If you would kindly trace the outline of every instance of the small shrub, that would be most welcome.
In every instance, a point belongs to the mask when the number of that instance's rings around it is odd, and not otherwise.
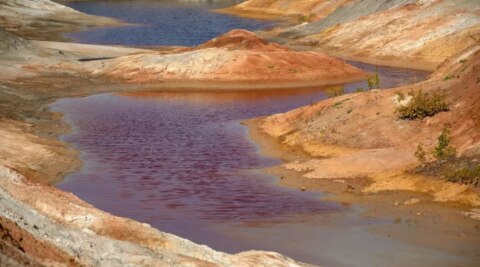
[[[354,92],[358,93],[359,92],[365,92],[365,89],[363,88],[356,88]]]
[[[432,153],[433,155],[436,159],[438,163],[442,163],[446,161],[455,157],[456,153],[456,152],[455,148],[451,147],[450,144],[451,140],[450,135],[450,129],[448,128],[444,128],[441,133],[437,138],[438,142]]]
[[[479,185],[480,181],[480,165],[475,165],[477,166],[470,166],[458,168],[451,168],[445,171],[444,174],[448,181],[453,182],[465,184],[472,184],[475,186]]]
[[[325,94],[330,98],[339,96],[344,94],[345,91],[343,86],[334,86],[336,87],[331,87],[325,90]]]
[[[375,67],[375,74],[373,76],[369,76],[367,79],[367,83],[370,90],[375,89],[379,89],[380,87],[380,81],[378,73],[378,69],[379,68]]]
[[[397,101],[404,101],[406,98],[405,94],[401,92],[397,92],[396,94],[397,98]]]
[[[341,108],[342,102],[337,102],[332,105],[332,106],[336,108]]]
[[[433,116],[438,113],[450,110],[449,109],[449,105],[446,103],[444,94],[439,94],[435,93],[431,96],[427,93],[423,93],[423,90],[418,90],[420,91],[408,93],[412,97],[410,101],[407,105],[403,105],[396,108],[395,112],[399,114],[399,119],[410,119],[408,120],[422,119],[426,117]]]
[[[427,162],[426,155],[426,153],[421,144],[419,144],[418,143],[417,148],[414,154],[414,155],[421,164],[423,166],[425,166]]]
[[[316,16],[312,13],[308,15],[300,15],[298,19],[299,21],[299,22],[303,23],[304,22],[308,22],[312,21],[315,17]]]
[[[289,71],[294,74],[300,73],[298,72],[301,71],[297,68],[290,68]]]
[[[454,78],[456,76],[452,75],[448,75],[444,77],[444,80],[449,80]]]

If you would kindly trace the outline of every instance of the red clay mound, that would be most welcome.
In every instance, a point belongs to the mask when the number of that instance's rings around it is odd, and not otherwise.
[[[225,48],[229,50],[243,50],[266,51],[283,51],[288,50],[274,43],[268,43],[266,40],[262,39],[255,34],[249,31],[240,29],[235,29],[228,32],[223,35],[206,42],[206,43],[200,45],[195,49],[216,48]]]
[[[243,30],[234,30],[190,50],[177,53],[166,54],[154,51],[145,52],[116,58],[108,61],[87,63],[82,65],[95,74],[132,83],[142,83],[156,84],[163,87],[191,87],[209,89],[249,89],[305,87],[337,84],[365,79],[365,73],[343,61],[318,52],[300,52],[265,41],[253,33]]]

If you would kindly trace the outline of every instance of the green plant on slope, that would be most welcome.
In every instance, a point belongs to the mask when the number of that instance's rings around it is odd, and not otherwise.
[[[451,168],[444,172],[445,177],[449,180],[447,181],[465,184],[472,184],[476,186],[480,184],[480,166],[478,165],[473,165],[475,166],[470,166],[458,168]]]
[[[456,151],[454,147],[450,146],[451,139],[450,134],[450,129],[448,128],[444,128],[441,133],[437,138],[438,142],[432,153],[435,158],[436,158],[437,162],[438,163],[442,163],[446,161],[455,157],[456,153]]]
[[[367,83],[370,90],[375,89],[379,89],[380,87],[380,81],[378,73],[378,69],[379,68],[375,67],[375,71],[374,75],[368,77],[367,79]]]
[[[433,116],[438,113],[450,110],[448,105],[445,100],[445,94],[441,94],[435,93],[432,95],[425,93],[421,90],[414,92],[410,92],[411,100],[405,105],[398,106],[395,111],[399,116],[400,119],[410,119],[408,120],[422,119],[426,117]]]
[[[406,98],[405,94],[401,92],[397,92],[396,94],[397,98],[397,101],[404,101]]]
[[[303,23],[304,22],[310,22],[315,18],[315,14],[311,13],[312,14],[304,15],[300,15],[298,18],[299,22]]]
[[[419,144],[418,143],[417,148],[414,154],[414,155],[421,164],[423,166],[425,166],[427,162],[426,155],[426,153],[421,144]]]
[[[344,94],[345,91],[343,86],[334,86],[336,87],[331,87],[325,90],[325,94],[330,98],[339,96]]]

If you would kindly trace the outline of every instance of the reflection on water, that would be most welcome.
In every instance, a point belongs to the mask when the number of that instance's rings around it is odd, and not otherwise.
[[[354,207],[344,207],[338,204],[320,200],[322,194],[278,187],[274,184],[277,178],[268,176],[257,169],[280,163],[276,160],[262,157],[256,153],[256,146],[246,138],[247,129],[239,124],[241,120],[290,110],[325,98],[321,87],[305,90],[282,90],[221,93],[217,92],[199,93],[162,92],[115,95],[106,94],[77,99],[66,99],[58,101],[54,106],[56,110],[65,114],[66,118],[74,127],[75,131],[64,139],[81,150],[85,166],[80,172],[69,175],[58,187],[70,191],[99,208],[117,215],[129,217],[152,225],[164,231],[171,232],[222,251],[235,252],[248,249],[275,250],[304,261],[319,263],[329,262],[336,266],[346,266],[337,262],[338,255],[332,256],[350,243],[360,247],[363,242],[369,243],[358,250],[367,253],[371,248],[381,250],[386,244],[405,253],[412,253],[417,249],[370,235],[362,226],[391,223],[387,221],[359,219]],[[427,73],[386,68],[379,68],[381,79],[386,84],[397,85],[415,74],[422,80]],[[347,228],[338,233],[342,220],[353,220],[359,228]],[[336,237],[336,245],[321,240]],[[377,259],[366,259],[365,263],[381,262],[381,257]],[[352,91],[358,85],[347,85],[347,91]],[[283,231],[289,231],[281,235],[277,235]],[[365,68],[372,67],[361,64]]]
[[[273,22],[242,18],[208,11],[232,5],[243,1],[234,0],[212,1],[169,1],[141,0],[129,1],[125,0],[109,1],[98,1],[72,2],[67,5],[73,8],[86,13],[117,18],[127,22],[137,24],[132,26],[96,29],[66,35],[80,42],[99,44],[131,45],[136,46],[166,46],[171,45],[194,46],[218,36],[232,29],[240,28],[250,30],[255,30],[272,26]]]

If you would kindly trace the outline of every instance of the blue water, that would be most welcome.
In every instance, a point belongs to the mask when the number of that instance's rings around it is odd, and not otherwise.
[[[130,26],[118,27],[110,27],[69,34],[65,36],[80,42],[86,43],[139,46],[195,46],[233,29],[240,29],[255,30],[267,28],[273,26],[274,22],[262,20],[247,19],[229,15],[212,12],[212,10],[233,5],[243,1],[233,0],[219,1],[213,2],[207,1],[203,2],[187,1],[141,1],[121,1],[97,1],[68,3],[70,7],[86,13],[117,18],[123,21],[135,24]]]

